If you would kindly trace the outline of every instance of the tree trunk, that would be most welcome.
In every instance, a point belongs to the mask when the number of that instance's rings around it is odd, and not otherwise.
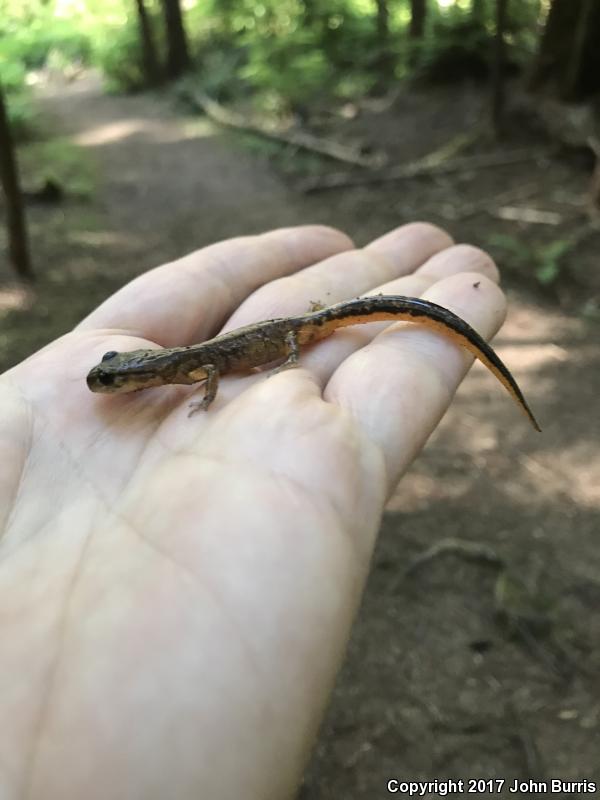
[[[503,119],[505,103],[505,88],[504,84],[505,72],[505,42],[504,37],[506,28],[508,9],[508,0],[496,0],[496,8],[494,50],[494,55],[492,69],[492,124],[497,138],[501,138],[503,133]]]
[[[303,17],[306,24],[310,26],[318,19],[318,15],[315,6],[314,0],[300,0],[300,4],[302,8]]]
[[[548,87],[556,95],[565,100],[583,99],[598,93],[600,89],[600,48],[598,44],[600,37],[600,4],[595,0],[553,0],[547,17],[531,79],[532,88],[537,89]]]
[[[471,16],[472,20],[476,27],[481,28],[485,25],[486,13],[485,0],[472,0],[471,7]]]
[[[383,48],[387,47],[389,40],[389,15],[388,0],[376,0],[377,12],[377,34],[379,45]]]
[[[180,4],[180,0],[162,0],[167,38],[167,62],[166,67],[169,78],[177,78],[189,68],[190,62],[188,47]]]
[[[393,57],[390,48],[389,11],[388,0],[376,0],[377,11],[376,20],[377,42],[378,53],[376,61],[376,67],[383,78],[392,77],[394,66]]]
[[[411,15],[409,32],[410,38],[414,41],[421,41],[424,35],[426,18],[427,7],[426,4],[427,0],[411,0]]]
[[[592,23],[593,4],[596,0],[583,0],[573,34],[573,43],[563,83],[562,89],[564,97],[573,97],[577,96],[581,73],[586,68],[584,63],[586,56],[586,42],[589,29]]]
[[[2,87],[0,84],[0,180],[6,199],[6,208],[9,260],[18,275],[23,279],[31,281],[34,277],[30,261],[22,197],[20,189],[17,166],[13,144]]]
[[[409,39],[410,43],[409,56],[409,65],[414,67],[419,60],[420,48],[424,36],[427,6],[426,7],[427,0],[411,0],[410,6],[411,10],[411,15],[409,29]]]
[[[216,7],[223,27],[223,31],[227,37],[236,38],[236,31],[234,30],[233,21],[234,13],[237,6],[237,0],[221,0]]]
[[[135,0],[137,9],[139,30],[142,47],[145,81],[148,86],[156,86],[160,81],[160,68],[151,25],[150,19],[148,15],[144,0]]]

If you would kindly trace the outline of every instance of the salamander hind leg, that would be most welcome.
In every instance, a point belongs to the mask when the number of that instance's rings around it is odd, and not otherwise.
[[[289,331],[285,336],[285,342],[287,349],[287,355],[286,360],[269,374],[269,377],[287,369],[297,366],[300,353],[296,331]]]
[[[217,369],[214,365],[203,365],[203,369],[206,371],[205,390],[204,396],[201,400],[192,402],[189,406],[190,410],[188,416],[190,417],[200,410],[207,410],[215,398],[217,393],[219,381],[219,373]]]

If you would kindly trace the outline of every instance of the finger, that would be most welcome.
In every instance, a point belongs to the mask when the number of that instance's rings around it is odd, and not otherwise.
[[[412,274],[377,286],[365,294],[399,294],[419,297],[438,281],[467,270],[493,280],[498,280],[498,271],[491,257],[480,249],[467,245],[456,245],[436,253]],[[340,364],[354,352],[367,344],[391,323],[374,322],[346,328],[335,332],[333,336],[304,351],[301,355],[300,366],[309,370],[322,388]],[[236,396],[258,381],[264,380],[264,374],[237,376],[228,381],[227,376],[222,382],[216,402],[224,406]],[[297,372],[289,371],[285,379],[293,380],[299,377]],[[355,254],[348,253],[349,258]]]
[[[413,273],[433,255],[452,245],[452,240],[448,234],[436,226],[425,223],[413,223],[399,227],[364,248],[337,254],[321,262],[263,286],[257,291],[234,313],[225,326],[224,331],[231,330],[260,320],[299,314],[308,311],[311,302],[329,305],[364,293],[388,281]]]
[[[447,248],[434,255],[413,273],[376,287],[365,294],[403,295],[420,298],[435,283],[465,271],[479,274],[495,282],[499,280],[498,270],[492,258],[484,251],[470,245],[461,244]],[[383,322],[375,322],[343,329],[307,352],[302,358],[301,364],[317,375],[323,386],[341,362],[357,349],[364,346],[393,323]]]
[[[387,466],[388,490],[392,489],[403,472],[419,451],[444,414],[461,380],[472,362],[472,358],[448,338],[417,325],[396,324],[390,326],[365,347],[352,354],[335,372],[326,387],[324,397],[352,414],[382,451]],[[478,273],[461,273],[436,283],[424,293],[424,297],[448,308],[463,318],[485,338],[489,338],[500,328],[505,316],[506,305],[503,293],[491,280]]]
[[[489,254],[477,247],[467,244],[457,244],[442,251],[432,257],[419,269],[417,274],[421,280],[429,279],[431,283],[438,281],[460,272],[479,272],[494,282],[499,283],[499,271],[495,263]]]
[[[222,333],[260,320],[297,314],[309,311],[310,303],[315,301],[328,305],[365,292],[399,275],[407,275],[407,279],[432,256],[451,246],[453,241],[443,230],[427,223],[413,223],[399,227],[382,238],[384,242],[380,255],[378,240],[364,249],[341,253],[287,277],[272,282],[252,294],[230,318]],[[217,401],[224,405],[254,383],[265,378],[261,374],[223,380]],[[322,386],[333,370],[352,349],[352,334],[349,334],[337,356],[325,361],[325,368],[317,371]],[[425,278],[426,283],[432,279]]]
[[[261,285],[302,269],[314,263],[352,247],[352,241],[342,232],[323,226],[303,226],[276,230],[259,236],[240,237],[212,245],[171,263],[151,270],[136,278],[111,297],[79,324],[78,329],[116,328],[153,341],[166,347],[193,343],[214,335],[223,322],[246,297]]]

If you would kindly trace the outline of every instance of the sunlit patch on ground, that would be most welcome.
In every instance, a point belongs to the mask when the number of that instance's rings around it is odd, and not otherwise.
[[[101,230],[97,231],[89,230],[82,230],[78,231],[69,231],[69,237],[70,241],[76,244],[95,247],[100,246],[126,246],[130,238],[121,232],[109,230]]]
[[[600,456],[595,446],[590,443],[578,442],[567,450],[563,449],[559,460],[544,454],[534,457],[522,453],[519,460],[529,477],[530,488],[534,489],[538,497],[546,495],[553,499],[556,495],[568,496],[573,502],[591,509],[600,510]],[[516,486],[522,486],[519,482]]]
[[[26,310],[32,306],[34,299],[34,292],[27,287],[15,286],[0,287],[0,314],[15,310]]]
[[[147,120],[135,119],[129,119],[112,122],[84,131],[73,137],[73,141],[77,144],[83,146],[96,146],[118,141],[127,137],[141,133],[148,133],[149,127]]]
[[[87,147],[101,146],[132,137],[142,137],[146,141],[158,144],[164,144],[175,143],[184,139],[192,139],[209,137],[215,135],[214,125],[206,120],[191,120],[181,128],[174,126],[170,127],[163,124],[155,124],[153,120],[138,118],[114,121],[85,130],[73,137],[74,143],[80,146]]]

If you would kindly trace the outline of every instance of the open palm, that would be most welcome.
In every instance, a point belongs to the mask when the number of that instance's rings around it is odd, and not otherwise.
[[[504,302],[490,258],[474,247],[454,246],[446,234],[430,225],[414,224],[396,230],[358,251],[342,233],[314,225],[220,243],[141,276],[104,303],[79,326],[2,376],[0,399],[0,797],[46,800],[168,798],[286,798],[297,785],[339,665],[364,583],[384,500],[440,419],[471,360],[449,341],[417,326],[372,324],[344,330],[302,354],[301,366],[265,380],[265,373],[224,377],[212,408],[188,418],[190,387],[167,387],[130,395],[100,396],[89,393],[84,377],[105,351],[191,344],[256,320],[305,312],[313,300],[327,305],[371,291],[425,296],[457,312],[485,335],[493,334],[504,318]]]

